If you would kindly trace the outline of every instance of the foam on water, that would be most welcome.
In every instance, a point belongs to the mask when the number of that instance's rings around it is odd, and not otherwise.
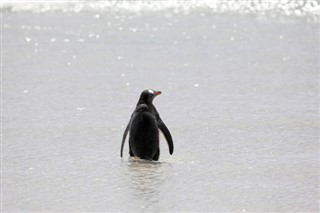
[[[28,11],[39,13],[54,11],[72,12],[77,13],[85,11],[122,11],[139,13],[148,12],[154,12],[158,11],[171,10],[175,13],[180,13],[187,14],[193,10],[204,9],[217,13],[224,13],[231,12],[247,14],[247,13],[260,14],[268,14],[272,15],[281,14],[293,16],[311,16],[317,19],[320,14],[320,0],[314,0],[299,1],[295,0],[270,0],[266,1],[262,0],[254,0],[242,1],[236,0],[222,1],[202,0],[178,1],[180,0],[166,1],[150,1],[146,0],[138,1],[132,1],[128,0],[120,1],[113,0],[107,1],[60,1],[56,0],[40,1],[21,1],[23,0],[13,1],[7,0],[2,3],[1,8],[3,10],[8,10],[13,12]],[[99,13],[94,17],[99,18]]]

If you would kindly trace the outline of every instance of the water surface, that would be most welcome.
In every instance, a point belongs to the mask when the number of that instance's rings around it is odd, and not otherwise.
[[[230,8],[219,5],[215,8],[203,5],[184,8],[181,4],[171,6],[137,6],[138,10],[130,10],[122,5],[113,10],[104,3],[95,2],[100,8],[90,7],[90,3],[70,4],[65,11],[62,4],[7,4],[2,9],[2,109],[2,212],[42,211],[61,212],[97,211],[101,212],[232,211],[297,211],[314,212],[319,211],[319,21],[315,11],[319,7],[317,1],[287,9],[274,9],[261,10],[254,5],[255,10],[233,10],[238,5],[236,0]],[[147,88],[161,90],[162,94],[153,101],[172,134],[175,146],[173,156],[169,155],[167,144],[161,134],[161,153],[159,163],[128,158],[128,143],[125,147],[124,158],[120,160],[120,145],[123,132],[142,90]]]

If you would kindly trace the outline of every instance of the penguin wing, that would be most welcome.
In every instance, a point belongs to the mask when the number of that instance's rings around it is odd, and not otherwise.
[[[126,137],[130,127],[131,120],[130,120],[124,132],[122,141],[121,146],[120,156],[122,157],[123,155],[123,149]]]
[[[170,132],[164,123],[159,116],[158,121],[158,126],[160,130],[161,130],[165,137],[169,147],[169,153],[172,155],[174,148],[173,142]]]

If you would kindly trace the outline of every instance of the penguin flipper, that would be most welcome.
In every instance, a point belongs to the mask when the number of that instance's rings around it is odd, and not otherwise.
[[[161,130],[165,137],[169,147],[169,153],[172,155],[174,148],[172,137],[169,130],[168,129],[164,123],[159,116],[158,121],[158,128]]]
[[[130,121],[127,126],[123,135],[122,143],[121,144],[121,148],[120,155],[122,158],[123,154],[123,149],[126,137],[130,127]]]

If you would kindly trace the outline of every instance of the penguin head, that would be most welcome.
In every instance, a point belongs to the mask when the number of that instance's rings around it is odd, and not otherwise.
[[[161,91],[155,91],[151,89],[146,89],[148,90],[145,90],[141,93],[140,98],[138,102],[138,104],[152,104],[153,99],[158,95],[162,94],[161,93]]]

